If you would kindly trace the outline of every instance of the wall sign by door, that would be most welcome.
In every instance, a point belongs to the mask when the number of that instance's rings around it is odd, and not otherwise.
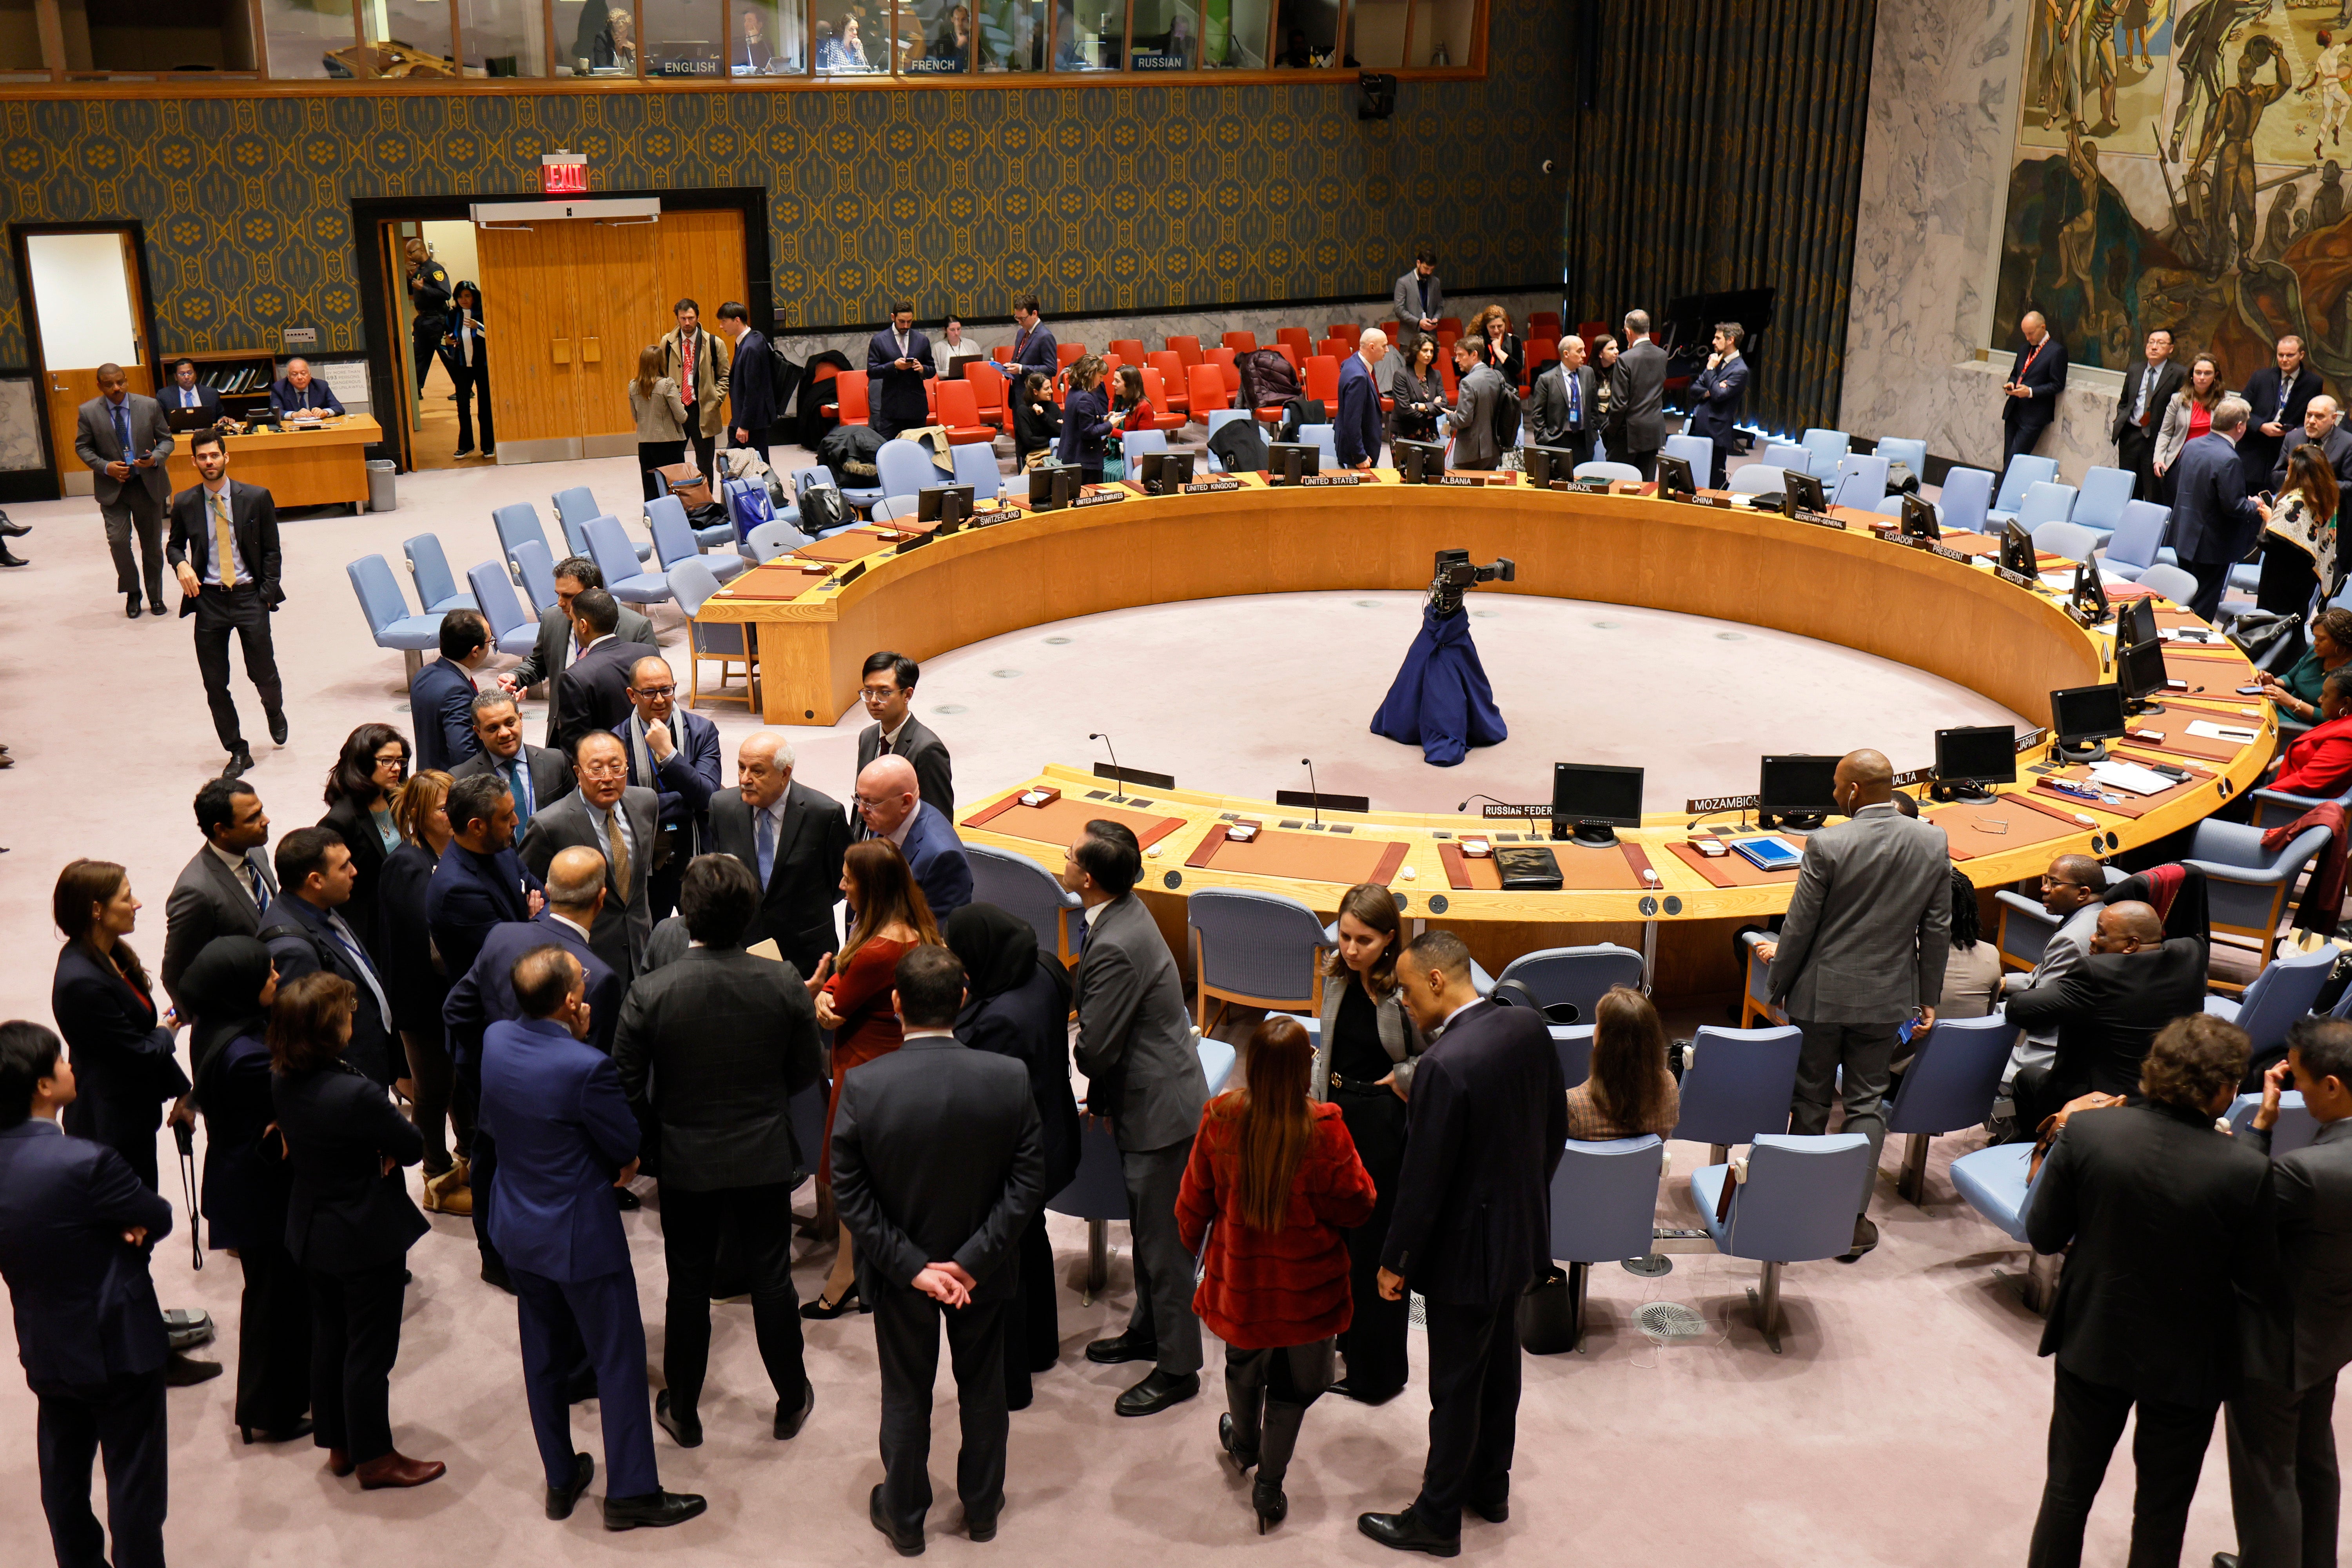
[[[542,192],[547,195],[584,195],[588,192],[588,161],[585,154],[560,151],[541,156]]]

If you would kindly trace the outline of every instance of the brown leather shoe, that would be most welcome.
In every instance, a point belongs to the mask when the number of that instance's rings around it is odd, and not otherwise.
[[[328,1468],[331,1475],[338,1478],[346,1478],[353,1473],[354,1467],[346,1450],[331,1447],[328,1451]]]
[[[359,1466],[357,1472],[362,1490],[421,1486],[438,1479],[446,1473],[446,1466],[442,1461],[415,1459],[400,1454],[395,1450]]]
[[[463,1168],[454,1163],[448,1170],[425,1182],[422,1207],[428,1212],[445,1214],[454,1216],[470,1216],[473,1212],[473,1194],[466,1182]]]

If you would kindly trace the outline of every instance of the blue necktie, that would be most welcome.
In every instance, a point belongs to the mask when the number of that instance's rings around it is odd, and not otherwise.
[[[1568,384],[1570,424],[1571,428],[1580,427],[1581,423],[1580,412],[1580,378],[1576,372],[1567,371],[1563,374]]]
[[[775,820],[771,812],[762,808],[758,815],[756,851],[759,862],[760,885],[764,889],[771,879],[775,851]]]
[[[505,767],[510,782],[510,792],[516,804],[519,824],[527,825],[531,816],[534,804],[531,795],[530,781],[526,764],[527,753],[520,752]]]
[[[127,396],[123,403],[112,405],[113,423],[117,434],[121,460],[127,463],[134,460],[135,455],[132,451],[127,412]]]
[[[244,868],[251,895],[256,902],[257,912],[267,913],[270,903],[268,891],[258,868],[248,859],[245,864]]]

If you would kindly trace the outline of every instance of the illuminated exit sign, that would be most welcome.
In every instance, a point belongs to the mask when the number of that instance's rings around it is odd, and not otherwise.
[[[588,161],[585,154],[560,151],[541,157],[542,192],[550,195],[585,195],[588,190]]]

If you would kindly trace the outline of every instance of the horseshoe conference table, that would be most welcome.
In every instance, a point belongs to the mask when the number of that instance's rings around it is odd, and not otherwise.
[[[1406,487],[1384,471],[1370,485],[1269,488],[1247,475],[1240,490],[1151,498],[1112,485],[1121,500],[1045,512],[1009,508],[1002,520],[933,539],[870,527],[836,535],[745,574],[699,609],[700,621],[747,623],[756,636],[765,717],[775,724],[830,724],[853,703],[866,653],[890,647],[921,658],[1008,631],[1118,608],[1236,595],[1425,587],[1436,549],[1515,558],[1517,581],[1480,590],[1633,605],[1762,626],[1854,648],[1937,674],[2027,716],[2047,713],[2050,691],[2105,680],[2109,637],[2079,626],[2051,594],[2001,579],[1990,566],[1885,538],[1892,519],[1848,511],[1835,527],[1741,508],[1526,486]],[[1202,886],[1276,889],[1328,914],[1350,882],[1380,880],[1401,896],[1407,915],[1456,926],[1484,959],[1554,942],[1655,937],[1657,927],[1754,919],[1784,910],[1796,875],[1698,854],[1686,815],[1652,816],[1607,850],[1549,842],[1545,825],[1390,812],[1323,813],[1319,830],[1290,808],[1193,790],[1139,790],[1114,807],[1112,784],[1077,768],[1055,767],[964,804],[957,826],[965,840],[1026,854],[1053,868],[1084,815],[1124,816],[1147,845],[1145,882],[1166,925],[1181,926],[1181,899]],[[2112,743],[2117,756],[2188,769],[2190,780],[2158,795],[2086,804],[2045,787],[2046,746],[2019,754],[2020,782],[1989,804],[1927,805],[1951,838],[1954,859],[1980,889],[2036,876],[2062,851],[2112,855],[2189,827],[2256,781],[2276,745],[2271,705],[2234,695],[2252,673],[2232,647],[2168,647],[2168,666],[2192,691],[2165,698],[2166,712],[2133,721],[2153,738]],[[1545,842],[1559,858],[1565,886],[1559,891],[1503,890],[1488,859],[1464,858],[1459,841],[1471,835],[1500,844]],[[1659,962],[1689,972],[1672,991],[1738,984],[1729,942],[1667,938]],[[2253,731],[2246,744],[2189,733],[2199,721]],[[1255,843],[1230,841],[1229,825],[1244,816],[1264,824]],[[1017,804],[1035,785],[1061,792],[1050,807]],[[2203,626],[2159,600],[2162,627]],[[1993,546],[1980,536],[1955,536],[1960,553]]]

